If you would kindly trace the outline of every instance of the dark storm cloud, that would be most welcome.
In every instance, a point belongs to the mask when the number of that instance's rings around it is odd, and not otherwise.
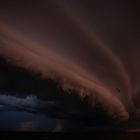
[[[19,66],[41,72],[43,77],[59,80],[62,87],[67,90],[72,89],[76,90],[79,96],[90,95],[92,100],[94,94],[96,95],[98,100],[109,113],[111,115],[123,119],[127,119],[134,106],[133,105],[133,99],[134,93],[138,88],[140,82],[138,73],[139,69],[138,63],[136,61],[139,57],[139,35],[136,33],[138,28],[137,19],[137,13],[133,12],[134,7],[130,7],[129,5],[120,3],[92,3],[88,1],[84,2],[79,0],[75,1],[69,1],[61,0],[59,1],[52,0],[45,2],[43,1],[31,3],[6,3],[1,6],[0,23],[0,54]],[[134,70],[133,67],[137,67],[138,69]]]

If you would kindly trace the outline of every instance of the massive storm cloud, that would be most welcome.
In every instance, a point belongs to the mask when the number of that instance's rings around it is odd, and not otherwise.
[[[138,61],[140,56],[139,30],[137,18],[138,16],[134,9],[137,10],[137,6],[132,7],[128,5],[120,3],[92,3],[89,1],[83,4],[83,1],[69,1],[62,0],[58,1],[52,0],[44,2],[36,3],[14,3],[2,4],[0,12],[0,55],[18,66],[41,73],[42,78],[50,78],[59,81],[60,86],[65,90],[75,90],[78,95],[82,98],[88,95],[91,99],[91,105],[94,109],[94,103],[95,99],[99,101],[104,109],[107,111],[110,116],[124,120],[129,118],[129,115],[136,111],[135,102],[139,92],[140,76],[140,65]]]

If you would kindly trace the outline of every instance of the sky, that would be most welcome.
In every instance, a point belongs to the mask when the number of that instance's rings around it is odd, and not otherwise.
[[[31,70],[37,71],[41,73],[42,77],[56,79],[65,90],[69,90],[71,89],[77,91],[77,94],[82,98],[86,95],[90,96],[92,106],[94,103],[94,96],[97,96],[97,100],[101,103],[104,109],[108,112],[110,116],[124,120],[128,119],[130,115],[137,111],[139,107],[138,101],[140,97],[139,92],[140,88],[140,66],[139,62],[140,44],[140,30],[139,25],[140,21],[139,19],[140,11],[137,3],[126,3],[123,1],[114,1],[110,2],[98,1],[91,2],[90,0],[48,0],[44,1],[39,1],[21,2],[15,1],[7,1],[0,4],[0,55],[11,60],[11,62],[21,67]]]

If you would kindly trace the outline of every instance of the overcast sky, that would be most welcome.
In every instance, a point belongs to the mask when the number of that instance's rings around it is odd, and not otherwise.
[[[47,59],[45,56],[45,51],[47,56],[51,57],[57,61],[64,59],[63,66],[63,73],[69,76],[68,69],[76,69],[77,79],[75,79],[73,75],[73,82],[78,79],[78,74],[82,73],[86,78],[89,77],[93,80],[90,81],[100,84],[111,92],[111,96],[108,98],[119,98],[120,102],[127,108],[129,108],[128,102],[133,102],[133,96],[138,95],[140,84],[140,66],[139,62],[140,56],[140,30],[139,26],[140,22],[139,18],[140,12],[138,4],[134,4],[121,2],[103,2],[105,1],[92,2],[89,0],[48,0],[44,1],[20,2],[15,2],[11,1],[0,4],[0,21],[1,35],[3,26],[9,27],[4,31],[6,35],[6,30],[10,29],[17,32],[17,36],[13,34],[18,41],[18,34],[19,34],[43,47],[39,49],[39,47],[30,47],[32,52],[38,50],[38,53],[42,54],[44,57],[35,60],[40,64],[42,63],[40,71],[45,74],[43,67],[45,63],[52,65],[52,61]],[[24,47],[20,46],[20,51],[17,45],[17,50],[24,53]],[[84,88],[89,88],[89,84],[83,79],[83,85],[88,84]],[[55,65],[55,69],[60,67],[59,63]],[[116,87],[120,89],[121,93],[117,93]],[[57,73],[62,73],[62,70],[58,70]],[[23,42],[29,46],[31,43]],[[14,50],[7,47],[7,49],[12,50],[15,54]],[[4,49],[0,49],[2,55]],[[71,68],[65,68],[67,64]],[[32,69],[38,69],[34,65]],[[126,99],[129,100],[124,103]],[[104,89],[98,89],[98,91]],[[103,96],[103,94],[99,95]]]

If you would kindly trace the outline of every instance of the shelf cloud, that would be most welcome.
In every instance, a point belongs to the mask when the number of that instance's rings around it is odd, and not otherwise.
[[[124,20],[122,16],[127,17],[124,12],[123,8],[119,4],[118,6],[113,4],[114,9],[110,9],[109,3],[104,6],[100,4],[93,4],[93,11],[89,8],[80,4],[72,2],[68,4],[66,1],[61,1],[57,3],[53,1],[49,3],[52,8],[45,11],[45,8],[39,11],[40,13],[36,13],[36,7],[32,8],[29,7],[19,9],[20,6],[15,7],[16,10],[11,13],[5,12],[5,15],[0,17],[0,55],[12,63],[29,70],[41,73],[42,78],[49,78],[58,81],[61,87],[66,91],[73,90],[82,98],[89,96],[91,100],[91,105],[94,109],[94,96],[111,117],[124,120],[128,119],[130,114],[135,111],[134,96],[136,99],[139,88],[140,79],[138,71],[140,68],[136,60],[138,60],[139,45],[135,37],[132,38],[131,34],[135,32],[135,29],[128,30],[130,26],[123,28],[128,21],[130,17]],[[106,21],[102,22],[103,18],[100,14],[105,10],[107,11],[104,14]],[[10,19],[10,14],[12,14],[13,20]],[[137,65],[137,70],[132,69]],[[132,51],[132,45],[136,46]],[[119,30],[123,34],[119,35]],[[19,13],[14,12],[18,9]],[[21,21],[17,20],[20,16]],[[116,16],[115,22],[114,21],[114,16]],[[28,16],[26,12],[29,12]],[[108,18],[108,12],[110,15]],[[128,10],[126,6],[126,11]]]

